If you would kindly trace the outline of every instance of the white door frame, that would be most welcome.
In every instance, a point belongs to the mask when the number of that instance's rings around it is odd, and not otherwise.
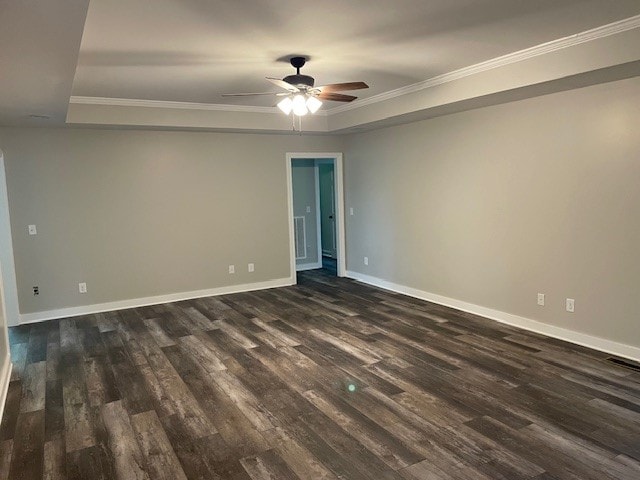
[[[337,275],[343,278],[346,274],[346,254],[344,192],[343,169],[343,158],[342,153],[332,152],[292,152],[286,154],[287,194],[289,231],[290,261],[290,278],[292,285],[297,282],[295,255],[295,246],[293,216],[294,216],[293,207],[292,163],[293,159],[332,159],[334,163],[335,200],[337,263]]]
[[[4,154],[0,148],[0,260],[1,265],[0,272],[4,289],[4,298],[3,302],[5,310],[5,320],[8,326],[17,326],[20,322],[20,317],[18,296],[16,275],[13,248],[7,187]]]

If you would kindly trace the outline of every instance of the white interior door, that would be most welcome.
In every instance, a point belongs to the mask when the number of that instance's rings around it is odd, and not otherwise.
[[[322,255],[337,259],[336,228],[335,182],[334,165],[331,163],[320,163],[319,168],[320,199],[321,233]]]

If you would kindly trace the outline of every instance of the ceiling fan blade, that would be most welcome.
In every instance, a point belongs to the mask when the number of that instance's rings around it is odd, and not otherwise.
[[[344,83],[331,84],[320,86],[315,88],[319,89],[321,92],[333,92],[354,90],[370,88],[365,82],[348,82]]]
[[[350,102],[358,98],[355,96],[341,94],[328,92],[323,92],[316,96],[318,98],[324,100],[336,101],[345,102]]]
[[[225,94],[221,94],[221,96],[226,97],[247,96],[251,96],[272,95],[280,95],[279,93],[275,92],[263,92],[259,93],[239,93]]]
[[[300,91],[298,88],[280,79],[267,77],[265,78],[272,83],[293,93],[296,93]]]

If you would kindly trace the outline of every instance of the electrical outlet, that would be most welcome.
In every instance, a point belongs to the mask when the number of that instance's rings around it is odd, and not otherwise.
[[[79,292],[79,293],[83,294],[87,293],[87,284],[84,282],[78,284]]]
[[[541,293],[538,293],[537,296],[537,304],[540,306],[544,306],[545,304],[545,294]]]
[[[29,235],[37,235],[37,230],[36,225],[35,225],[31,224],[33,225],[28,225],[28,231]]]
[[[234,274],[235,272],[235,266],[233,265],[229,265],[228,270],[229,274]]]
[[[311,213],[311,208],[312,207],[308,206],[306,208],[306,213]]]
[[[368,265],[369,264],[369,260],[368,257],[365,256],[364,259],[364,265]]]
[[[353,216],[354,214],[354,208],[352,207],[350,207],[349,212],[350,212],[350,216]]]
[[[39,294],[39,287],[37,286],[33,286],[33,294],[34,296],[38,296]]]
[[[248,272],[254,272],[255,268],[254,263],[248,263]]]
[[[570,298],[567,298],[566,301],[566,311],[569,312],[573,313],[575,310],[575,300]]]

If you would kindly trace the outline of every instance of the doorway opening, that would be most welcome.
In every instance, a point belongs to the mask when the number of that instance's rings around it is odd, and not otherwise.
[[[287,159],[291,267],[292,283],[296,283],[297,272],[309,270],[321,270],[324,275],[345,276],[344,201],[342,171],[342,153],[289,153]]]

